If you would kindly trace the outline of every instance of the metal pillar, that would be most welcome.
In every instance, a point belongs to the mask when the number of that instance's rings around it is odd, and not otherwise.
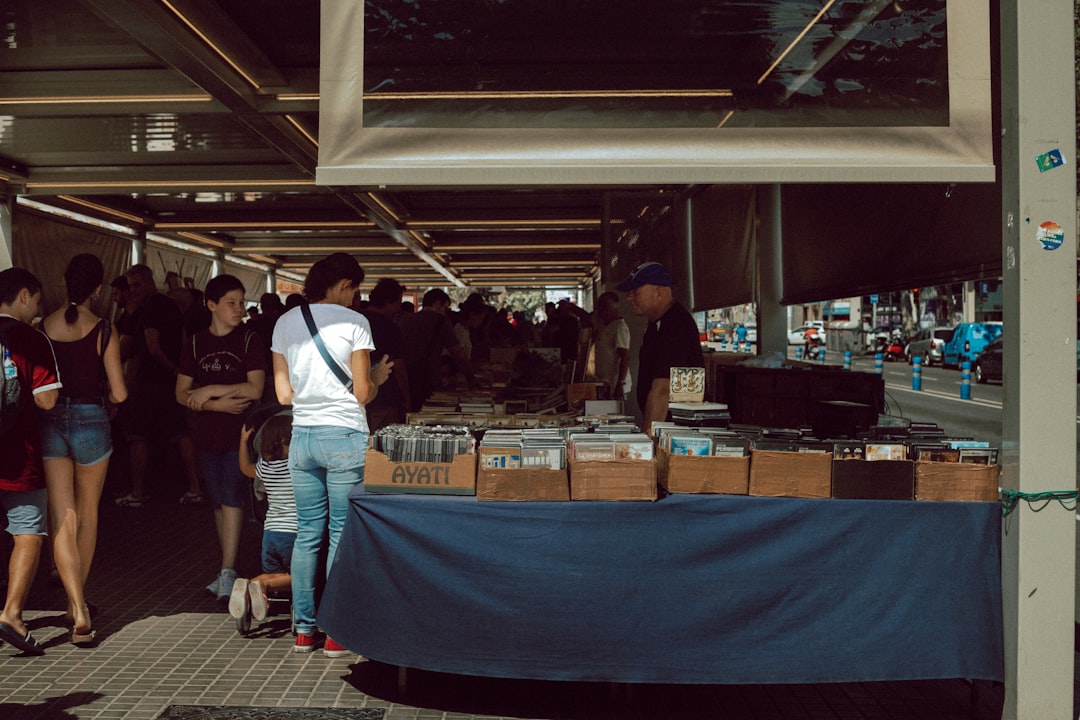
[[[13,267],[13,216],[14,196],[0,197],[4,200],[0,204],[0,270]]]
[[[1071,389],[1076,381],[1075,334],[1076,231],[1074,30],[1072,2],[1001,0],[1002,240],[1004,290],[1005,364],[1003,450],[1004,487],[1028,494],[1076,487],[1076,400]],[[1003,718],[1073,719],[1076,514],[1055,504],[1037,513],[1023,501],[1005,521],[1002,554],[1006,694]],[[1055,165],[1055,152],[1067,162]],[[1041,352],[1020,351],[1037,345]]]
[[[131,265],[146,264],[147,256],[146,249],[147,239],[145,231],[141,230],[137,230],[137,237],[131,241]]]
[[[780,302],[783,288],[782,261],[781,187],[777,184],[758,187],[755,199],[759,221],[756,243],[758,274],[755,291],[757,305],[759,354],[775,352],[787,357],[787,312]]]

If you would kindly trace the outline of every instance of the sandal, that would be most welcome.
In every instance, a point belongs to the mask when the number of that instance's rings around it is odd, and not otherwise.
[[[70,642],[77,647],[83,647],[81,648],[92,647],[95,643],[96,630],[92,629],[89,629],[85,632],[80,632],[73,628],[70,633]]]
[[[133,495],[129,494],[122,497],[116,498],[115,501],[116,505],[122,508],[137,509],[142,507],[143,500],[139,498],[135,498]]]
[[[20,634],[10,626],[0,623],[0,639],[16,648],[22,652],[32,655],[44,655],[44,650],[39,642],[33,638],[28,628],[24,634]]]
[[[179,503],[183,505],[196,505],[203,504],[204,500],[203,496],[197,492],[187,491],[179,498]]]

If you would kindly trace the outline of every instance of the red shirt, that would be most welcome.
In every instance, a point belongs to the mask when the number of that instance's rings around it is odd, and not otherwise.
[[[27,491],[39,489],[45,486],[44,473],[41,457],[41,442],[36,405],[31,401],[24,404],[16,429],[7,438],[0,438],[0,491]],[[62,387],[56,369],[56,363],[51,344],[45,335],[28,325],[6,315],[0,315],[0,323],[4,323],[5,344],[24,384],[34,394]]]

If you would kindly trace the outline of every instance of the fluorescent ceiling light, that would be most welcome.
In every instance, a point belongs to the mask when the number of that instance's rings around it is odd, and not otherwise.
[[[207,188],[235,187],[240,188],[293,186],[307,188],[314,187],[314,180],[233,180],[211,179],[187,180],[154,180],[134,178],[129,180],[119,181],[50,181],[27,182],[27,188],[36,190],[51,189],[58,190],[63,189],[87,191],[101,189],[110,189],[134,187],[141,189],[148,188]]]
[[[318,146],[318,141],[298,120],[291,115],[285,114],[285,119],[313,145],[317,148]]]
[[[333,228],[357,228],[372,229],[376,225],[369,221],[343,221],[339,222],[329,221],[259,221],[239,222],[231,221],[229,222],[167,222],[155,223],[154,228],[160,230],[197,229],[216,229],[221,228],[234,229],[248,228],[255,230],[270,228],[280,229]]]
[[[141,217],[127,213],[102,205],[88,201],[78,197],[66,195],[59,195],[58,199],[122,219],[141,225],[148,224],[147,220]]]
[[[260,89],[259,84],[235,62],[177,8],[168,0],[161,0],[162,4],[166,7],[183,23],[226,63],[244,79],[249,84],[256,90]]]
[[[588,261],[560,260],[551,260],[537,259],[533,261],[522,260],[514,262],[514,267],[582,267],[591,266],[595,264]],[[452,266],[459,269],[466,268],[477,268],[492,267],[499,268],[506,267],[507,263],[498,261],[474,261],[464,260],[451,263]]]
[[[517,91],[473,91],[451,92],[442,91],[422,92],[386,92],[364,93],[364,100],[486,100],[515,99],[595,99],[618,98],[685,98],[689,97],[728,98],[733,97],[733,91],[729,89],[678,89],[664,90],[633,89],[629,90],[539,90]]]
[[[433,248],[435,252],[451,255],[456,252],[480,252],[542,250],[570,250],[593,251],[600,250],[601,246],[599,243],[561,244],[522,244],[500,245],[440,245]]]
[[[112,95],[90,96],[50,96],[28,97],[0,97],[0,105],[24,105],[45,104],[49,105],[74,104],[161,103],[212,102],[212,96],[204,94],[169,94],[167,95]]]
[[[217,239],[198,234],[186,232],[178,232],[177,234],[188,239],[190,239],[202,244],[205,244],[220,248],[225,248],[228,244]]]
[[[408,228],[416,230],[434,230],[450,228],[457,230],[466,230],[482,228],[507,228],[522,227],[526,228],[541,227],[599,227],[602,221],[597,218],[562,218],[560,219],[523,219],[489,220],[468,219],[460,220],[441,220],[409,221]]]
[[[364,253],[381,253],[406,252],[400,245],[382,246],[368,246],[332,245],[269,245],[255,246],[246,244],[234,247],[233,252],[238,253],[268,253],[272,254],[279,253],[325,253],[343,251],[353,254]]]

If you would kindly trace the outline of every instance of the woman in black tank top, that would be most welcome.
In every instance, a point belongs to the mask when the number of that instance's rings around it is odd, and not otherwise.
[[[42,443],[54,561],[69,602],[65,618],[72,628],[70,640],[79,647],[93,644],[94,633],[84,591],[96,544],[99,503],[112,450],[106,401],[116,405],[127,398],[117,335],[111,332],[110,322],[95,315],[89,306],[99,297],[104,271],[101,261],[92,254],[80,254],[71,259],[65,272],[68,302],[43,320],[42,329],[52,342],[62,388],[55,408],[41,414]]]

